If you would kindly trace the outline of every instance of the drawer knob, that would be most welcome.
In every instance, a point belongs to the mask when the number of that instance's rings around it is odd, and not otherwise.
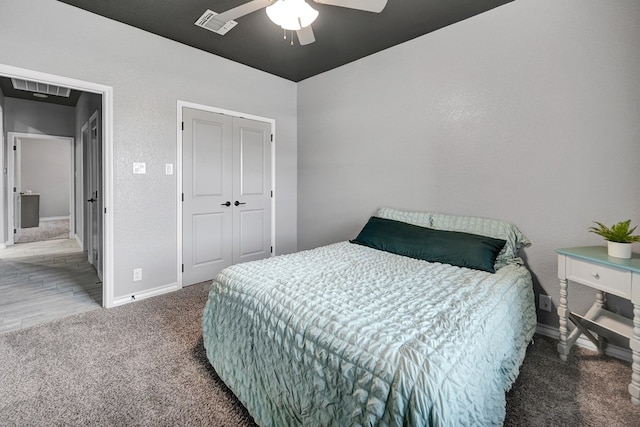
[[[592,274],[593,278],[598,279],[599,279],[599,274],[596,272],[592,272]]]

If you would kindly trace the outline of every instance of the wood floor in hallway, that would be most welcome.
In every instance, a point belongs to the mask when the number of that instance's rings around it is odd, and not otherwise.
[[[74,239],[60,239],[40,242],[17,244],[5,249],[0,249],[0,333],[22,329],[78,313],[102,308],[102,285],[95,271],[88,261],[86,252],[82,251]]]

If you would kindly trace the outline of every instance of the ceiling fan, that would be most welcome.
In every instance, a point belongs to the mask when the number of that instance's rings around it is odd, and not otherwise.
[[[296,31],[300,45],[305,45],[315,42],[315,38],[311,24],[319,13],[303,0],[253,0],[219,14],[210,10],[206,11],[194,24],[222,35],[237,25],[236,19],[261,9],[266,8],[267,15],[271,20],[285,30]],[[316,3],[378,13],[382,12],[388,0],[312,0]]]

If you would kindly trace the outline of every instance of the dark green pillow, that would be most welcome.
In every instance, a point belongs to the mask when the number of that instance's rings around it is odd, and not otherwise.
[[[506,243],[505,240],[461,232],[437,230],[374,216],[370,218],[368,222],[356,238],[349,242],[392,253],[426,261],[443,263],[495,273],[494,265],[497,256]]]

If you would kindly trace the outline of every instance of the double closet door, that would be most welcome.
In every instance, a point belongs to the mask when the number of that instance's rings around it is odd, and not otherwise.
[[[183,255],[183,285],[189,285],[212,279],[222,269],[233,264],[265,258],[271,255],[271,128],[269,123],[183,107]]]

